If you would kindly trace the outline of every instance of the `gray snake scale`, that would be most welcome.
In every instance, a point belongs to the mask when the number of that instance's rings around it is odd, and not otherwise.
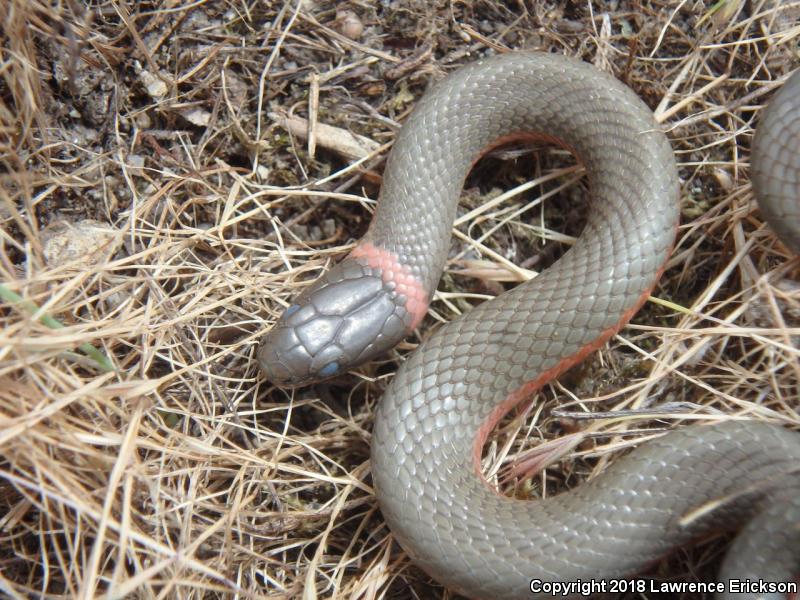
[[[671,147],[646,106],[626,85],[582,62],[550,54],[514,53],[478,61],[453,73],[426,93],[399,133],[387,163],[379,206],[368,232],[353,252],[302,293],[263,342],[258,357],[266,376],[277,384],[299,385],[340,373],[387,350],[419,323],[441,275],[463,181],[477,157],[499,140],[546,138],[571,149],[586,168],[592,197],[590,215],[579,240],[558,262],[535,278],[438,329],[405,361],[384,394],[377,411],[372,441],[372,475],[381,510],[396,539],[420,567],[454,591],[481,598],[531,598],[530,579],[556,582],[623,577],[640,573],[675,547],[716,530],[743,527],[724,563],[719,578],[791,580],[800,573],[800,435],[777,426],[743,420],[682,428],[641,446],[589,481],[563,494],[536,501],[519,501],[497,494],[479,475],[479,457],[487,432],[509,409],[604,343],[630,319],[652,291],[671,249],[678,220],[678,177]],[[753,177],[765,215],[794,250],[800,240],[800,76],[795,75],[776,97],[763,119],[754,145]]]

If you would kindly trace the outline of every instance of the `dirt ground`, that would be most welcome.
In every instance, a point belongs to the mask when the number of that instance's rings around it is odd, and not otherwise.
[[[485,449],[485,472],[509,495],[531,499],[579,484],[641,440],[695,422],[744,417],[800,427],[800,263],[762,222],[748,183],[749,151],[760,109],[800,61],[800,3],[780,0],[576,2],[367,0],[345,2],[213,0],[155,2],[6,0],[2,3],[0,106],[0,593],[10,597],[200,598],[452,598],[408,561],[383,522],[371,489],[369,446],[374,408],[397,366],[436,326],[548,266],[580,231],[588,193],[572,161],[553,149],[505,148],[482,159],[468,180],[450,260],[425,323],[389,356],[324,385],[291,392],[266,383],[253,363],[258,341],[299,289],[345,253],[367,227],[391,141],[428,84],[476,58],[513,49],[533,49],[576,56],[623,80],[653,109],[673,145],[680,171],[682,218],[676,248],[652,300],[610,344],[539,393],[532,410],[506,417]],[[648,573],[663,580],[712,580],[727,539],[718,537],[665,558]],[[586,431],[586,440],[532,479],[518,480],[510,472],[524,452],[575,431]],[[538,177],[542,182],[490,201]]]

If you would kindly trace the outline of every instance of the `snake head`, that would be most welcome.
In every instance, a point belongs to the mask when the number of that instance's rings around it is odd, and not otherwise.
[[[395,283],[382,280],[381,270],[369,266],[364,259],[348,257],[327,272],[299,296],[262,340],[258,353],[258,362],[266,377],[275,384],[290,387],[306,385],[338,375],[387,351],[406,335],[411,328],[412,318],[405,307],[406,297],[397,292]]]

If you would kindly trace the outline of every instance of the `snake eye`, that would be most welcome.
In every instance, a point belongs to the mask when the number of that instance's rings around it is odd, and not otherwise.
[[[335,375],[339,370],[339,362],[333,361],[322,367],[319,371],[319,375],[322,377],[329,377]]]
[[[300,305],[298,304],[293,304],[288,307],[285,311],[284,315],[284,319],[288,318],[298,310],[300,309]]]

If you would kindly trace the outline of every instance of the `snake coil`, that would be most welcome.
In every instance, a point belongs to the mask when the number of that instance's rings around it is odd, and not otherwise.
[[[266,337],[258,355],[267,376],[278,384],[297,385],[336,374],[386,351],[419,323],[441,275],[463,180],[477,157],[498,140],[542,138],[565,145],[585,165],[592,195],[589,219],[577,243],[551,269],[435,331],[400,368],[377,409],[372,444],[372,474],[382,513],[398,541],[418,565],[448,587],[476,598],[530,598],[529,581],[566,582],[624,577],[640,572],[675,547],[710,531],[750,521],[735,542],[719,577],[787,581],[800,572],[800,531],[799,435],[776,426],[738,421],[684,428],[638,447],[595,478],[566,493],[538,501],[519,501],[497,494],[479,475],[480,452],[488,431],[512,407],[604,343],[632,317],[654,288],[673,243],[678,217],[678,178],[671,147],[641,100],[620,82],[580,61],[549,54],[515,53],[482,60],[453,73],[426,93],[398,135],[387,163],[379,206],[366,236],[348,257],[307,289]],[[796,250],[800,236],[800,78],[796,74],[780,93],[762,123],[754,149],[753,172],[766,217]]]

